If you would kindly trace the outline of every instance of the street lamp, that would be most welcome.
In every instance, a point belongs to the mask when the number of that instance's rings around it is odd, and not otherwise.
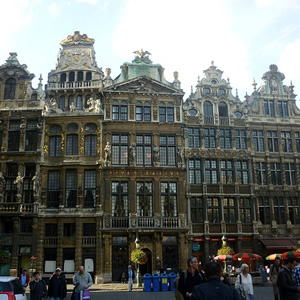
[[[137,263],[137,285],[135,286],[139,287],[142,286],[140,282],[140,276],[139,263]],[[140,240],[137,234],[135,241],[136,249],[138,250],[140,247]]]

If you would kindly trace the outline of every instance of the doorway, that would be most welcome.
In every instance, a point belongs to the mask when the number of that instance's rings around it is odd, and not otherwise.
[[[144,251],[146,253],[147,257],[147,263],[145,264],[140,265],[140,271],[141,275],[143,275],[147,273],[152,274],[152,255],[151,251],[147,248],[143,248],[142,251]]]
[[[112,246],[112,281],[115,282],[121,281],[121,277],[122,273],[127,271],[129,262],[128,257],[128,247],[126,246]]]

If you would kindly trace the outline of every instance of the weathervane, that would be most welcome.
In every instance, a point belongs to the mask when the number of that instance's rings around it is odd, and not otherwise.
[[[147,51],[143,51],[143,49],[140,50],[142,51],[137,50],[132,53],[136,54],[141,58],[148,58],[150,57],[148,56],[152,54],[146,50]]]

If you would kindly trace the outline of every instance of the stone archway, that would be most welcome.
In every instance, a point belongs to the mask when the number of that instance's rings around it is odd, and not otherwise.
[[[152,274],[152,253],[150,249],[146,248],[142,248],[141,250],[145,252],[147,255],[148,259],[146,264],[142,265],[140,265],[140,271],[141,275],[143,275],[147,273]]]

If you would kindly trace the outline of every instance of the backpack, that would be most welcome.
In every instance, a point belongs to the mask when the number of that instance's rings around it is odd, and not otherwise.
[[[187,270],[186,270],[182,273],[184,273],[184,286],[186,284],[187,274]],[[202,281],[204,280],[204,278],[201,272],[202,271],[198,271],[199,276]]]

